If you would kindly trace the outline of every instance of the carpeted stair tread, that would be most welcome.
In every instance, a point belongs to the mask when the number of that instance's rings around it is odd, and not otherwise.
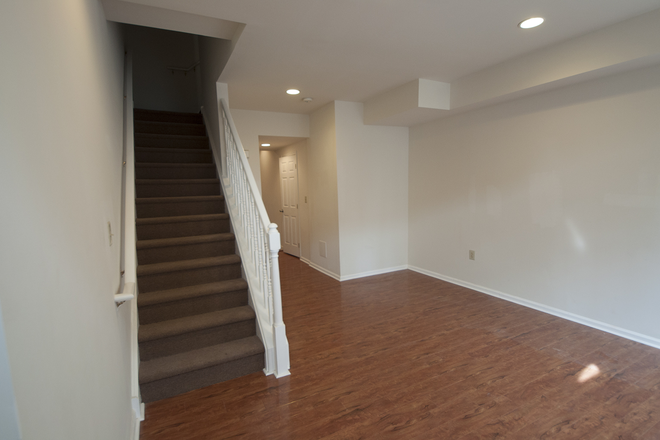
[[[140,218],[136,219],[136,226],[155,224],[171,223],[203,221],[218,220],[225,220],[229,218],[229,215],[225,213],[220,213],[218,214],[203,214],[197,215],[175,216],[162,217]]]
[[[196,298],[217,294],[247,289],[249,284],[242,278],[235,279],[204,284],[200,284],[186,287],[142,293],[138,296],[138,307],[145,307],[170,302]]]
[[[198,269],[203,268],[241,263],[240,257],[235,254],[231,255],[227,255],[189,260],[185,260],[161,263],[157,263],[144,265],[138,265],[137,270],[138,277],[152,275]]]
[[[176,139],[199,140],[206,140],[209,138],[205,135],[185,135],[179,134],[157,133],[135,133],[135,136],[140,138],[147,139]]]
[[[208,153],[210,156],[211,150],[207,148],[174,148],[144,147],[139,147],[135,147],[136,152],[161,153],[183,153],[181,154],[190,153]],[[163,163],[179,163],[177,162],[160,162]],[[138,162],[144,164],[149,162]]]
[[[264,353],[263,343],[255,336],[253,336],[212,346],[142,362],[140,364],[139,382],[143,384],[170,377],[206,368],[257,354]]]
[[[136,198],[136,204],[147,204],[170,203],[182,203],[191,202],[214,201],[220,201],[224,200],[224,195],[202,195],[200,196],[186,196],[164,197],[146,197]]]
[[[180,134],[201,135],[205,135],[206,132],[204,124],[195,123],[169,122],[136,120],[134,127],[134,132],[137,134]]]
[[[149,167],[158,168],[177,168],[181,167],[186,168],[210,168],[215,169],[216,165],[211,163],[172,163],[150,162],[142,162],[140,163],[136,163],[136,168],[151,168]],[[167,149],[168,152],[172,149]]]
[[[180,123],[203,124],[203,116],[199,113],[190,113],[158,110],[138,109],[134,109],[134,119],[137,121],[152,121],[172,123]]]
[[[209,150],[210,146],[208,137],[204,135],[174,134],[158,133],[135,133],[134,139],[136,147],[153,148],[182,149],[202,149]]]
[[[219,184],[219,179],[215,178],[211,178],[207,179],[136,179],[136,185],[170,185],[175,184],[179,185],[194,184]]]
[[[138,340],[141,343],[192,332],[239,322],[253,320],[256,316],[253,310],[248,306],[243,306],[222,310],[154,323],[140,326]]]
[[[144,161],[136,163],[135,170],[136,178],[145,179],[153,178],[158,179],[175,179],[198,178],[217,178],[216,167],[215,163],[203,163],[185,162],[181,163],[171,162],[151,162]]]
[[[138,240],[136,247],[138,250],[143,249],[149,249],[162,247],[177,246],[190,244],[194,244],[210,242],[235,240],[235,237],[233,233],[221,233],[219,234],[214,234],[194,236],[181,237],[157,239],[143,240]]]

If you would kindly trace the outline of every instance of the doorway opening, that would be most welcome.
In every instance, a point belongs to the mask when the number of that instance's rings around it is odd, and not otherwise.
[[[260,164],[262,196],[270,221],[277,224],[281,235],[282,251],[290,255],[298,257],[305,261],[309,261],[309,231],[308,224],[310,204],[307,187],[307,138],[272,136],[259,136],[259,145],[270,144],[266,146],[260,146]]]

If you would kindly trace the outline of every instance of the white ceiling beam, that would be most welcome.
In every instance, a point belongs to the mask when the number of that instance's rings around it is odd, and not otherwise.
[[[584,80],[613,74],[660,62],[660,10],[656,10],[561,43],[509,60],[456,80],[452,82],[451,110],[455,110],[489,104],[566,85]]]
[[[410,126],[411,122],[418,123],[436,118],[444,111],[449,110],[450,100],[450,85],[446,83],[424,79],[417,79],[369,99],[364,104],[364,123],[368,125],[387,125]]]

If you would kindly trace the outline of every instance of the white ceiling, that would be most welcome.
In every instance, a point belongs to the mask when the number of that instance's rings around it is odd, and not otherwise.
[[[333,100],[362,102],[387,90],[418,78],[449,82],[512,58],[647,12],[660,8],[660,0],[197,0],[127,0],[132,3],[247,24],[221,77],[229,86],[231,108],[296,113],[307,113]],[[547,20],[541,27],[531,30],[517,29],[518,22],[532,16],[543,16]],[[290,87],[301,89],[301,96],[288,96],[283,92]],[[308,96],[315,98],[311,104],[303,103],[301,99]]]

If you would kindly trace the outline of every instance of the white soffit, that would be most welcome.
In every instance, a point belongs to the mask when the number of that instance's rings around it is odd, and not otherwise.
[[[451,110],[478,105],[482,103],[491,103],[500,101],[508,96],[518,97],[525,91],[545,90],[570,84],[581,80],[591,79],[642,67],[657,64],[660,58],[660,9],[558,44],[512,59],[458,79],[452,82]]]
[[[425,122],[442,116],[443,111],[450,110],[450,84],[442,82],[423,79],[417,79],[367,100],[364,104],[364,123],[368,125],[380,125],[409,126]]]
[[[118,0],[102,0],[103,6],[107,20],[123,23],[168,30],[224,39],[232,40],[244,26],[240,23],[206,16],[193,14]]]

